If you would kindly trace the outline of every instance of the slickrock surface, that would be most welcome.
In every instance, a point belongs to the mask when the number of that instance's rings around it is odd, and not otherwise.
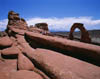
[[[21,70],[33,70],[34,68],[34,66],[30,60],[22,54],[20,53],[18,56],[18,69]]]
[[[6,55],[17,55],[22,52],[16,47],[11,47],[9,48],[8,48],[1,50],[1,54]]]
[[[11,75],[11,79],[43,79],[41,76],[36,73],[32,71],[22,70],[16,72],[12,74]]]
[[[1,61],[0,59],[0,79],[10,79],[10,75],[15,72],[17,71],[17,60],[15,59],[13,60],[7,60]]]
[[[0,38],[0,48],[7,47],[11,46],[12,44],[12,43],[11,39],[7,36]]]
[[[0,35],[0,79],[100,79],[100,46],[98,46],[81,42],[78,42],[61,37],[60,36],[58,37],[50,33],[48,28],[48,24],[44,23],[37,23],[34,27],[32,26],[29,27],[24,19],[19,17],[19,14],[14,12],[15,11],[10,11],[8,14],[8,23],[7,27],[5,31],[0,33],[1,37]]]
[[[86,56],[92,58],[98,62],[100,61],[100,46],[93,45],[85,43],[73,41],[66,39],[55,37],[47,36],[36,33],[28,32],[26,32],[26,36],[33,40],[35,42],[39,45],[40,43],[41,46],[57,48],[57,50],[64,50],[74,52],[74,54],[81,54]]]
[[[33,61],[37,62],[38,65],[39,63],[39,67],[43,70],[44,70],[45,73],[49,73],[47,74],[53,79],[95,79],[93,78],[98,79],[100,78],[100,67],[97,67],[93,65],[79,60],[68,56],[65,56],[56,52],[44,49],[39,49],[40,48],[36,49],[36,50],[32,52],[28,52],[28,54],[26,51],[27,56],[31,58],[32,60],[33,58]]]

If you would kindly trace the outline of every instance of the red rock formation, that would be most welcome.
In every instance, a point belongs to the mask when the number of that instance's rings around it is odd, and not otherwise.
[[[55,48],[55,49],[63,51],[64,49],[66,52],[66,54],[68,54],[73,55],[71,54],[79,55],[77,54],[82,55],[86,57],[91,58],[92,58],[92,59],[97,61],[98,63],[100,60],[100,46],[98,46],[90,44],[79,42],[66,39],[56,37],[46,36],[41,34],[29,32],[26,32],[26,37],[33,40],[35,42],[37,42],[35,43],[39,46],[40,44],[40,48],[41,47],[45,46],[43,47]],[[66,51],[71,51],[70,53]]]
[[[27,56],[31,58],[33,61],[34,63],[35,61],[37,65],[38,64],[41,69],[46,73],[48,73],[48,74],[51,78],[52,79],[92,79],[96,78],[99,79],[100,77],[100,68],[93,65],[79,60],[68,56],[65,56],[56,52],[44,49],[36,49],[35,51],[27,52],[26,51]]]
[[[0,37],[8,36],[7,35],[7,33],[3,31],[0,31]]]
[[[11,60],[10,58],[9,60],[1,61],[0,59],[0,79],[10,79],[11,74],[17,71],[17,60],[15,59]]]
[[[12,45],[12,43],[11,39],[7,36],[0,38],[0,48],[4,47],[8,47]]]
[[[91,43],[91,38],[89,37],[89,33],[88,32],[83,25],[84,24],[78,23],[77,23],[73,24],[73,26],[71,28],[69,36],[69,39],[73,40],[74,39],[73,34],[74,30],[77,28],[81,31],[81,40],[82,42]]]
[[[21,29],[27,29],[28,27],[26,21],[22,18],[19,17],[19,14],[14,12],[15,11],[10,11],[8,14],[8,23],[7,28],[8,26],[7,30],[8,29],[10,28],[8,27],[13,27]]]
[[[19,70],[21,71],[18,71],[14,73],[11,74],[11,79],[43,79],[41,76],[36,73],[32,71],[23,70]]]
[[[22,52],[16,47],[11,47],[9,48],[8,48],[1,50],[1,54],[6,55],[17,55]]]
[[[100,63],[99,64],[100,58],[100,46],[79,42],[74,41],[62,38],[63,37],[56,37],[56,36],[51,34],[48,29],[48,25],[44,23],[36,24],[36,26],[34,27],[28,28],[27,24],[23,18],[22,20],[19,16],[19,14],[12,11],[10,11],[8,15],[8,23],[6,31],[3,33],[7,33],[6,34],[2,34],[0,38],[0,79],[100,79],[100,67],[98,67]],[[77,58],[74,58],[77,54],[80,58],[81,57],[81,55],[85,56],[87,60],[93,59],[94,62],[94,59],[96,63],[99,63],[94,65],[89,61],[88,62],[84,61],[81,60],[76,57]],[[66,54],[66,55],[60,54],[63,50]],[[87,41],[87,38],[82,41],[89,42],[89,40]],[[77,29],[77,26],[76,25],[73,29],[75,29],[76,26]],[[41,49],[40,49],[40,47],[43,48],[45,49]],[[46,49],[47,47],[49,50]],[[75,30],[71,31],[73,32]],[[16,57],[14,56],[15,54],[16,56]],[[83,30],[82,33],[84,32]],[[67,55],[69,55],[70,53],[70,56]]]
[[[42,29],[46,31],[49,31],[48,26],[48,24],[46,23],[38,23],[34,25],[36,26],[35,27]]]
[[[34,27],[29,27],[29,31],[37,33],[43,33],[44,31],[45,30],[32,26]]]
[[[35,24],[35,26],[31,26],[29,27],[29,31],[37,33],[40,33],[45,35],[49,35],[50,33],[48,28],[48,24],[46,23],[39,23]]]
[[[21,70],[34,70],[34,66],[30,60],[22,54],[20,53],[18,56],[18,69]]]

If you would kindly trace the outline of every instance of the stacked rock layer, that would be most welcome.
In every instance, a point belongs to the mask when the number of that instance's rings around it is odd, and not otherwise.
[[[8,23],[7,28],[0,38],[0,79],[100,79],[100,62],[99,64],[100,58],[100,46],[79,42],[73,41],[66,38],[66,39],[61,37],[55,36],[49,33],[48,26],[46,23],[41,23],[37,24],[33,27],[34,26],[28,27],[28,26],[25,20],[19,17],[19,14],[12,11],[11,10],[8,14]],[[87,62],[83,59],[78,58],[77,56],[81,57],[86,57]],[[95,62],[87,61],[89,60],[93,60]],[[94,63],[97,62],[97,64]]]

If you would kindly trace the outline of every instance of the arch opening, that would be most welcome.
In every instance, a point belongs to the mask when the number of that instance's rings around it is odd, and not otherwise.
[[[73,33],[73,39],[74,37],[76,41],[81,39],[81,32],[79,28],[76,28]]]
[[[70,31],[69,35],[69,39],[73,40],[74,38],[74,34],[73,34],[75,30],[75,29],[79,29],[80,31],[81,37],[80,41],[82,42],[91,43],[91,38],[89,37],[89,33],[88,32],[83,25],[84,24],[78,23],[74,23],[71,28]]]

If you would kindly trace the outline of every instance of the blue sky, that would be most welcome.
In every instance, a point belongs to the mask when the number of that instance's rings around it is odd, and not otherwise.
[[[7,23],[7,19],[6,21],[7,17],[8,11],[13,10],[16,12],[17,12],[21,15],[20,16],[26,19],[29,25],[34,24],[40,22],[46,22],[48,23],[51,30],[62,30],[62,31],[66,29],[69,29],[71,25],[75,22],[80,22],[84,23],[87,29],[100,29],[100,0],[0,0],[0,30],[4,29],[4,28]]]

